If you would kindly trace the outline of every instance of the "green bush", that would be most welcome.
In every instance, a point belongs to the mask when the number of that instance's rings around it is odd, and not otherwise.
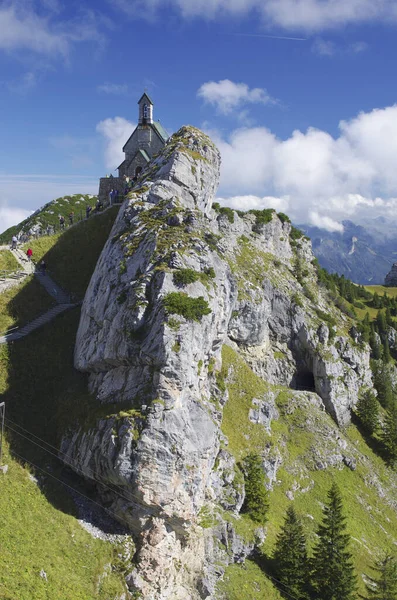
[[[325,322],[330,326],[332,327],[336,325],[336,322],[334,318],[329,314],[319,309],[317,309],[316,312],[319,319]]]
[[[175,285],[180,286],[184,286],[188,284],[196,282],[200,277],[200,273],[190,268],[180,269],[173,274],[173,281]]]
[[[213,209],[217,212],[219,212],[221,207],[220,208],[220,204],[218,202],[214,202],[212,205],[212,209]]]
[[[218,247],[218,243],[221,237],[220,235],[217,235],[210,232],[205,233],[205,240],[207,244],[212,251],[217,251]]]
[[[263,471],[260,457],[255,454],[249,454],[244,461],[245,483],[245,500],[243,510],[255,521],[262,524],[266,524],[269,505],[269,493],[265,486],[265,476]]]
[[[298,294],[294,294],[292,297],[292,302],[297,306],[302,308],[303,307],[303,303],[301,299]]]
[[[164,306],[168,314],[177,314],[182,316],[188,320],[201,321],[202,317],[211,313],[211,309],[210,309],[207,301],[201,296],[197,298],[191,298],[186,293],[180,292],[171,292],[164,297]]]
[[[317,300],[315,294],[308,286],[304,285],[303,287],[303,291],[305,295],[311,302],[316,303]]]
[[[231,208],[227,207],[221,207],[219,211],[220,215],[223,215],[227,217],[228,221],[232,224],[234,223],[234,212]]]
[[[268,223],[272,220],[273,216],[275,213],[275,209],[271,209],[257,210],[253,209],[249,211],[250,214],[254,214],[256,219],[255,224],[253,228],[254,231],[258,232],[261,230],[262,226]]]
[[[125,302],[127,298],[127,294],[126,291],[123,291],[117,296],[116,300],[118,304],[121,304]]]
[[[286,222],[290,223],[291,222],[289,217],[283,213],[282,212],[278,213],[278,217],[282,223]]]
[[[303,236],[303,232],[293,226],[291,226],[291,230],[289,236],[291,240],[295,241],[302,238]]]
[[[125,273],[126,273],[127,269],[126,260],[124,259],[120,262],[119,269],[119,274],[121,275]]]
[[[216,275],[215,271],[213,267],[207,267],[209,268],[205,268],[204,270],[205,276],[206,274],[209,278],[213,279],[217,276]]]

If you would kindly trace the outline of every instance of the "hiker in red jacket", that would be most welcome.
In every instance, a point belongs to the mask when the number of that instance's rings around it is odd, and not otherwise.
[[[26,253],[29,261],[31,261],[31,258],[33,253],[31,248],[29,247]]]

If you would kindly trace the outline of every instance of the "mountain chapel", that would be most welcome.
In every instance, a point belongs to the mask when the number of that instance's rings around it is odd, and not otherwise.
[[[110,177],[100,179],[99,198],[104,200],[111,189],[117,189],[119,193],[123,193],[125,185],[125,177],[133,178],[137,177],[150,161],[154,155],[158,153],[165,144],[169,137],[167,132],[159,121],[153,121],[153,103],[146,91],[138,101],[138,124],[133,132],[123,147],[125,158],[123,162],[118,166],[118,177]]]

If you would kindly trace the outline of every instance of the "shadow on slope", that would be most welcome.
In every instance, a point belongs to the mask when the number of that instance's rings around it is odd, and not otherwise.
[[[33,251],[33,257],[37,264],[44,258],[47,268],[53,278],[66,292],[71,293],[75,300],[82,300],[103,247],[107,240],[120,207],[116,205],[100,214],[91,216],[88,220],[83,221],[64,231],[61,235],[47,236],[31,241],[29,245]],[[23,249],[27,249],[28,245],[24,245]]]
[[[17,285],[0,294],[0,334],[4,334],[11,329],[22,326],[53,307],[56,303],[36,279],[30,276]]]
[[[8,498],[8,503],[2,503],[0,541],[2,548],[11,549],[0,557],[0,563],[7,571],[13,554],[19,569],[12,578],[0,579],[0,597],[3,590],[1,583],[5,585],[10,598],[28,599],[32,585],[42,586],[38,574],[42,567],[49,575],[53,572],[51,586],[47,586],[46,595],[34,597],[52,600],[62,597],[69,600],[99,598],[106,600],[117,597],[115,593],[97,593],[94,581],[100,582],[106,565],[112,561],[113,548],[90,537],[70,516],[82,518],[87,522],[98,525],[104,533],[121,533],[122,529],[115,524],[104,511],[90,501],[94,496],[94,490],[62,464],[57,457],[61,433],[78,418],[88,419],[96,408],[93,400],[87,392],[86,376],[73,369],[73,351],[80,310],[77,308],[59,316],[52,322],[17,342],[11,343],[3,354],[0,367],[8,374],[2,383],[5,389],[0,399],[6,403],[6,435],[12,459],[8,458],[11,472],[4,476],[8,486],[1,489]],[[109,585],[122,592],[122,579],[115,572],[109,580]],[[36,485],[32,486],[28,480],[28,472],[34,473]],[[47,538],[40,542],[39,528]],[[56,532],[66,526],[67,535]],[[21,574],[22,570],[30,575],[27,581]],[[16,463],[25,468],[24,483],[22,470]],[[16,482],[10,477],[19,472]],[[36,522],[35,518],[43,519],[44,523]],[[80,505],[77,511],[75,497]]]
[[[29,471],[33,472],[39,483],[40,507],[48,506],[48,518],[58,521],[58,514],[78,516],[71,492],[57,478],[90,497],[93,489],[61,464],[57,456],[62,434],[77,421],[87,426],[115,410],[113,405],[99,406],[87,391],[87,377],[73,368],[74,345],[81,309],[76,308],[59,316],[51,322],[20,340],[0,347],[0,402],[6,402],[6,435],[12,458],[8,457],[11,474],[16,470],[18,462]],[[45,260],[54,264],[54,274],[61,285],[67,289],[67,284],[73,281],[73,291],[83,297],[99,255],[111,229],[118,206],[89,222],[83,223],[50,240],[53,247],[45,248],[44,237],[39,240]],[[5,298],[4,308],[9,316],[10,324],[30,320],[37,312],[43,312],[44,301],[52,301],[36,280],[30,280]],[[40,538],[37,534],[38,523],[29,523],[23,528],[19,522],[15,533],[15,507],[12,499],[19,494],[10,482],[7,488],[10,513],[3,506],[0,537],[14,538],[15,553],[19,554],[19,546],[30,547],[33,561],[35,552],[40,555]],[[22,600],[30,598],[29,586],[21,574],[15,573],[14,579],[7,580],[7,597]],[[99,549],[97,555],[93,555],[90,568],[87,575],[91,580],[78,583],[81,588],[90,586],[95,579],[91,569],[103,572],[104,564],[109,563],[109,553]],[[116,595],[95,595],[93,589],[85,594],[76,591],[62,597],[70,599],[112,598]],[[116,525],[104,517],[101,527],[104,532],[114,532]],[[29,501],[21,498],[24,514],[19,517],[29,522]],[[65,592],[60,583],[52,595],[41,596],[54,600]],[[80,550],[81,558],[76,570],[90,562]],[[62,556],[62,551],[54,538],[53,543],[54,552]],[[68,557],[65,561],[70,569],[71,549],[67,548]],[[29,558],[25,557],[29,567],[25,571],[32,571]],[[80,527],[75,521],[70,521],[76,529]],[[2,581],[0,577],[0,589],[3,594]],[[105,563],[98,554],[107,558]],[[24,540],[25,530],[29,540]],[[3,568],[8,568],[7,560]]]

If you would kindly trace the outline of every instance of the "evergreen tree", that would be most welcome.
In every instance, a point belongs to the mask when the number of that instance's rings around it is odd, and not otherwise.
[[[367,584],[368,599],[373,600],[397,600],[397,562],[394,556],[387,555],[383,560],[378,561],[376,565],[373,569],[380,575],[376,578],[370,578],[370,583]]]
[[[378,332],[381,336],[381,337],[387,333],[387,326],[385,313],[383,311],[379,310],[377,314],[376,321]]]
[[[306,541],[301,522],[296,513],[292,505],[287,510],[284,524],[277,538],[276,545],[273,557],[275,564],[275,568],[278,579],[288,592],[299,600],[303,600],[309,598],[307,593],[309,568],[306,546]]]
[[[375,308],[379,308],[380,306],[380,300],[379,296],[376,291],[373,296],[372,302],[372,306]]]
[[[391,359],[389,345],[387,337],[385,337],[383,341],[383,350],[382,359],[385,364],[389,363]]]
[[[381,359],[382,355],[381,346],[378,340],[379,340],[373,328],[371,328],[370,343],[371,348],[372,352],[372,359],[377,360]]]
[[[379,404],[375,396],[371,391],[367,391],[359,400],[356,406],[356,411],[359,418],[364,428],[368,433],[372,435],[376,430],[378,426],[379,420]]]
[[[391,314],[391,309],[388,307],[386,310],[385,316],[387,325],[390,326],[394,327],[394,323]]]
[[[269,507],[269,494],[265,484],[265,477],[260,457],[255,454],[251,454],[244,460],[245,482],[245,494],[244,511],[249,514],[251,518],[261,524],[265,524],[267,520],[267,514]]]
[[[328,493],[328,504],[324,507],[323,516],[323,521],[318,530],[318,541],[314,550],[312,580],[316,600],[351,600],[355,599],[356,578],[352,561],[352,556],[348,549],[350,537],[346,532],[346,520],[342,513],[342,498],[338,487],[334,482]]]
[[[382,434],[382,441],[386,451],[388,459],[393,463],[397,461],[397,404],[394,400],[388,410],[387,409],[384,426]]]
[[[367,311],[363,320],[359,325],[358,327],[363,342],[368,343],[370,342],[371,332],[370,319],[369,314]]]
[[[393,391],[390,370],[386,365],[379,361],[380,362],[371,361],[371,367],[373,374],[373,378],[374,386],[378,393],[378,399],[381,405],[386,409],[390,408],[393,403]]]

